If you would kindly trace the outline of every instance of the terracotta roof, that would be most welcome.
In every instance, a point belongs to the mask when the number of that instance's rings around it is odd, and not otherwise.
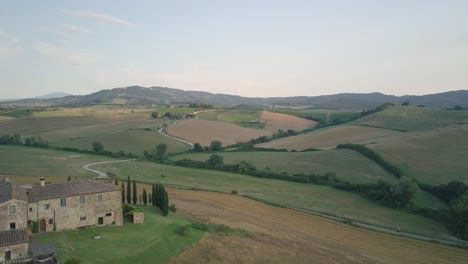
[[[3,181],[1,182],[0,183],[0,204],[8,201],[14,199],[19,200],[26,201],[29,199],[28,198],[26,194],[26,188],[24,188],[8,181]]]
[[[48,184],[44,186],[35,186],[28,190],[28,196],[29,202],[36,202],[40,200],[44,200],[74,196],[97,193],[108,192],[112,191],[121,190],[121,188],[117,186],[96,181],[88,180],[83,180],[81,181],[71,181],[62,183]]]
[[[28,242],[27,233],[26,235],[26,230],[22,229],[16,229],[14,230],[1,231],[0,234],[0,247],[5,246],[19,244]]]

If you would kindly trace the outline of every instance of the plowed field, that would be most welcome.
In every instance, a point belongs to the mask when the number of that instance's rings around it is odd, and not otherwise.
[[[275,133],[279,129],[285,130],[291,129],[295,131],[301,131],[305,129],[315,127],[318,123],[315,121],[313,121],[302,118],[287,114],[268,112],[270,111],[263,111],[258,121],[265,124],[264,129]]]
[[[234,195],[208,192],[169,189],[171,202],[177,205],[179,213],[196,219],[243,229],[252,233],[254,238],[224,237],[209,235],[174,259],[171,263],[328,263],[436,263],[440,264],[451,263],[466,263],[468,256],[468,251],[430,243],[378,233],[353,227],[312,215],[282,208],[271,206]]]
[[[183,120],[169,126],[166,132],[171,135],[188,141],[194,143],[199,143],[202,145],[209,145],[214,140],[220,140],[225,146],[241,142],[245,142],[261,136],[271,136],[271,132],[265,130],[244,128],[236,125],[222,122],[209,121],[205,120],[192,119],[190,120]]]

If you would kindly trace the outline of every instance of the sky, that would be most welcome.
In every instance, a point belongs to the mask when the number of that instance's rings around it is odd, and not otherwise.
[[[274,0],[246,0],[226,1],[222,0],[162,1],[151,0],[119,1],[96,0],[64,1],[48,1],[0,0],[0,98],[20,98],[38,96],[53,92],[64,92],[72,94],[88,94],[99,90],[136,85],[165,87],[260,97],[285,96],[309,96],[347,92],[360,93],[378,92],[395,95],[435,93],[468,88],[468,1],[395,0],[391,1],[329,0],[320,1]]]

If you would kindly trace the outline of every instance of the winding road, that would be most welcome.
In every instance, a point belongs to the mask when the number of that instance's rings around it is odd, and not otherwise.
[[[194,145],[193,143],[182,139],[171,136],[167,134],[163,131],[164,129],[164,127],[162,127],[157,131],[162,135],[170,138],[187,144],[190,145],[191,148],[189,149],[193,149]],[[174,124],[178,121],[177,120],[172,123],[173,124]]]
[[[106,173],[96,170],[90,168],[90,166],[101,164],[109,163],[122,162],[132,161],[135,159],[130,159],[126,160],[122,160],[108,161],[98,162],[87,164],[82,166],[82,168],[93,173],[97,174],[97,178],[96,176],[95,179],[110,179]]]

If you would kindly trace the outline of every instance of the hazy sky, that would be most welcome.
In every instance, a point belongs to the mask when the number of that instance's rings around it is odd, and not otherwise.
[[[44,1],[0,0],[0,98],[14,98],[35,96],[57,91],[75,94],[85,94],[104,89],[134,85],[167,87],[251,96],[285,96],[330,94],[344,92],[382,92],[388,94],[425,94],[451,90],[468,89],[468,1],[391,0],[385,1],[372,0],[366,1],[342,0],[307,1],[203,0],[181,1],[107,1],[103,0],[81,1]]]

